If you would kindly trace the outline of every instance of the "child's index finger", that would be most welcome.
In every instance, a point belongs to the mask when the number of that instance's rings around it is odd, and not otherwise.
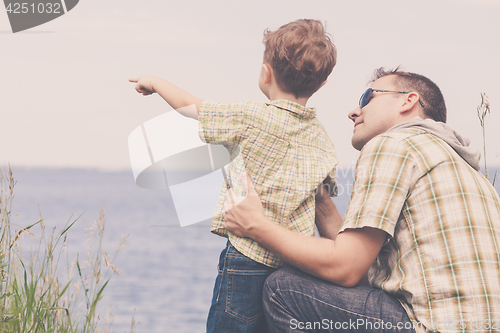
[[[137,83],[138,82],[138,78],[130,78],[128,79],[130,83],[131,82]]]

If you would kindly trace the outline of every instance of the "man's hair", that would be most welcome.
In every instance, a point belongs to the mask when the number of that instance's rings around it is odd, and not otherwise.
[[[404,91],[415,91],[419,93],[421,99],[424,104],[424,115],[436,121],[446,123],[447,117],[447,113],[444,98],[438,86],[432,81],[423,75],[407,72],[401,70],[399,65],[395,70],[386,70],[382,67],[375,70],[373,77],[372,82],[382,77],[390,75],[394,76],[394,80],[393,82],[397,89]]]
[[[264,57],[264,63],[268,63],[274,70],[277,83],[283,91],[294,94],[296,98],[301,97],[310,97],[314,92],[318,90],[334,68],[336,61],[336,49],[329,35],[320,21],[308,19],[301,19],[284,25],[275,31],[265,30],[264,35],[263,42],[265,46]]]

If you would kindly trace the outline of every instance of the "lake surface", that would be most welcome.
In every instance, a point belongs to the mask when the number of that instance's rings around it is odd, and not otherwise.
[[[107,219],[103,247],[111,256],[124,233],[128,235],[127,246],[118,256],[114,262],[120,271],[121,276],[114,275],[105,290],[99,309],[104,321],[104,311],[112,304],[114,319],[112,332],[130,332],[130,322],[133,316],[138,323],[135,332],[172,332],[183,333],[204,332],[206,318],[211,300],[213,285],[217,272],[216,268],[220,251],[224,248],[226,240],[210,233],[208,221],[181,228],[168,190],[147,190],[136,186],[131,172],[101,172],[93,170],[55,169],[19,169],[13,168],[14,177],[17,182],[12,212],[19,215],[13,216],[12,222],[24,227],[39,220],[39,208],[48,230],[55,226],[59,232],[72,217],[81,215],[80,219],[68,233],[68,247],[70,258],[78,252],[82,258],[87,252],[86,233],[85,226],[89,227],[98,218],[101,207],[105,209]],[[353,169],[342,169],[338,171],[339,195],[334,201],[343,216],[347,207],[353,176]],[[193,210],[204,203],[192,203]]]

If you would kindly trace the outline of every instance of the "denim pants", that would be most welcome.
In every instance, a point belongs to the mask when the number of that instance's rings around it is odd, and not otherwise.
[[[227,246],[222,252],[220,256],[218,268],[218,274],[215,283],[212,301],[207,322],[207,332],[212,333],[266,333],[267,331],[265,318],[262,303],[262,292],[265,280],[270,274],[276,270],[250,259],[239,252],[228,242]]]
[[[341,287],[310,275],[290,266],[286,266],[278,270],[267,279],[264,287],[263,298],[265,313],[269,332],[331,332],[335,331],[346,332],[415,332],[411,322],[399,301],[382,290],[364,286],[358,286],[351,288]]]

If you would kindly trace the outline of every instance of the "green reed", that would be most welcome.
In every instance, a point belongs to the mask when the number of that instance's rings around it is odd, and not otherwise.
[[[493,180],[490,179],[488,166],[487,162],[486,147],[486,138],[485,133],[486,117],[490,112],[490,106],[489,102],[488,97],[485,93],[481,93],[481,104],[477,108],[477,113],[480,123],[482,129],[483,141],[483,153],[485,168],[485,177],[494,185],[496,179],[498,175],[498,169],[495,173]]]
[[[43,218],[29,226],[17,229],[11,222],[11,212],[15,183],[10,167],[6,173],[0,170],[0,243],[0,332],[34,332],[88,333],[101,332],[111,332],[112,316],[103,322],[96,309],[110,280],[111,272],[119,274],[110,257],[101,247],[103,238],[106,218],[103,210],[90,228],[86,228],[90,242],[87,256],[83,261],[78,254],[70,263],[67,247],[67,238],[69,230],[79,221],[79,216],[68,221],[62,231],[56,232],[55,227],[50,233],[46,232]],[[28,257],[23,257],[22,245],[24,237],[33,240],[35,245]],[[115,255],[125,247],[127,237],[123,237],[116,251]],[[66,273],[61,275],[62,268],[58,266],[66,260]],[[35,236],[36,227],[41,228]]]

